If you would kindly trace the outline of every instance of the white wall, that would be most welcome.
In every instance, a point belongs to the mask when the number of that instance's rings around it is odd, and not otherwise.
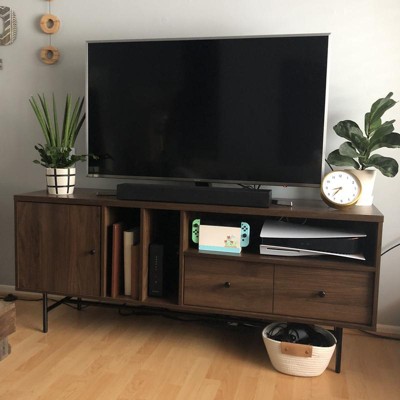
[[[52,39],[52,43],[61,50],[61,61],[53,66],[46,66],[38,60],[39,49],[48,44],[48,37],[39,30],[39,18],[47,12],[49,3],[43,0],[0,0],[1,5],[10,7],[16,11],[18,26],[17,40],[10,46],[0,46],[0,58],[4,60],[0,76],[0,284],[14,285],[13,194],[44,188],[43,171],[31,162],[36,156],[33,146],[42,140],[40,130],[28,103],[29,96],[38,92],[55,93],[62,98],[67,91],[76,96],[84,94],[85,40],[101,39],[256,35],[331,32],[331,47],[327,150],[331,151],[341,142],[334,134],[331,127],[341,119],[352,119],[362,124],[364,114],[375,99],[393,91],[395,99],[400,100],[400,2],[396,0],[163,0],[116,0],[112,1],[86,0],[51,1],[52,12],[61,19],[61,29]],[[378,320],[380,324],[400,326],[400,269],[397,261],[400,254],[400,247],[382,258],[382,266]],[[398,202],[400,192],[399,177],[391,179],[379,175],[376,183],[375,204],[385,216],[383,248],[400,241],[400,217]],[[115,183],[109,180],[95,180],[84,177],[84,165],[80,165],[78,181],[80,187],[114,187]],[[400,105],[388,112],[388,118],[399,119]],[[400,162],[400,151],[386,150],[385,155],[393,154]],[[300,196],[310,196],[310,189],[295,192]],[[83,134],[77,148],[83,151],[84,137]]]

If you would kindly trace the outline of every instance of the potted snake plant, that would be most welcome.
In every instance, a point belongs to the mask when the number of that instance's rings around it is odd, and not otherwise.
[[[382,148],[396,148],[400,147],[400,134],[394,131],[394,120],[382,122],[382,117],[384,113],[395,105],[396,101],[391,98],[393,94],[391,91],[386,97],[380,98],[373,103],[369,112],[366,113],[364,119],[364,133],[355,121],[347,120],[341,121],[333,128],[336,134],[346,140],[339,148],[331,152],[327,158],[327,163],[331,165],[354,168],[353,174],[357,176],[362,184],[362,198],[356,203],[359,205],[371,205],[373,197],[372,194],[376,171],[380,171],[384,176],[393,177],[397,175],[399,166],[395,159],[377,154],[376,151]]]
[[[74,151],[75,142],[83,124],[86,116],[83,110],[84,98],[72,102],[70,93],[66,95],[62,127],[59,123],[55,97],[56,96],[52,95],[52,106],[51,110],[44,94],[38,94],[36,99],[33,95],[29,100],[44,135],[44,144],[36,144],[35,149],[39,152],[40,159],[33,162],[41,165],[46,168],[47,189],[49,194],[72,194],[75,186],[75,176],[76,172],[75,163],[79,161],[85,161],[88,155],[77,155]]]

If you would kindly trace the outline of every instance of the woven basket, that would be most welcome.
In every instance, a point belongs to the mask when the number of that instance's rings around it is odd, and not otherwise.
[[[282,323],[273,323],[264,328],[262,334],[263,340],[272,364],[276,370],[286,374],[306,377],[319,376],[324,372],[328,365],[335,349],[337,341],[333,334],[326,330],[319,327],[314,327],[315,331],[323,335],[331,345],[328,347],[322,347],[276,341],[267,336],[278,325],[282,325]]]

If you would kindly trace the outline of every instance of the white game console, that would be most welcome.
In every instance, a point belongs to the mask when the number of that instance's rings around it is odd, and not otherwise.
[[[266,220],[260,234],[261,241],[260,248],[260,254],[269,255],[288,256],[332,255],[362,260],[366,260],[363,254],[363,239],[367,235],[363,232],[346,230],[305,225],[280,221]]]

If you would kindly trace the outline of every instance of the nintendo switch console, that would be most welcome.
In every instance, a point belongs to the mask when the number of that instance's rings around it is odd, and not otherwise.
[[[195,219],[192,223],[192,241],[199,244],[199,250],[208,251],[213,251],[233,253],[240,253],[242,248],[248,246],[250,241],[250,228],[249,224],[245,222],[241,222],[240,227],[231,226],[211,225],[201,224],[201,219]]]

